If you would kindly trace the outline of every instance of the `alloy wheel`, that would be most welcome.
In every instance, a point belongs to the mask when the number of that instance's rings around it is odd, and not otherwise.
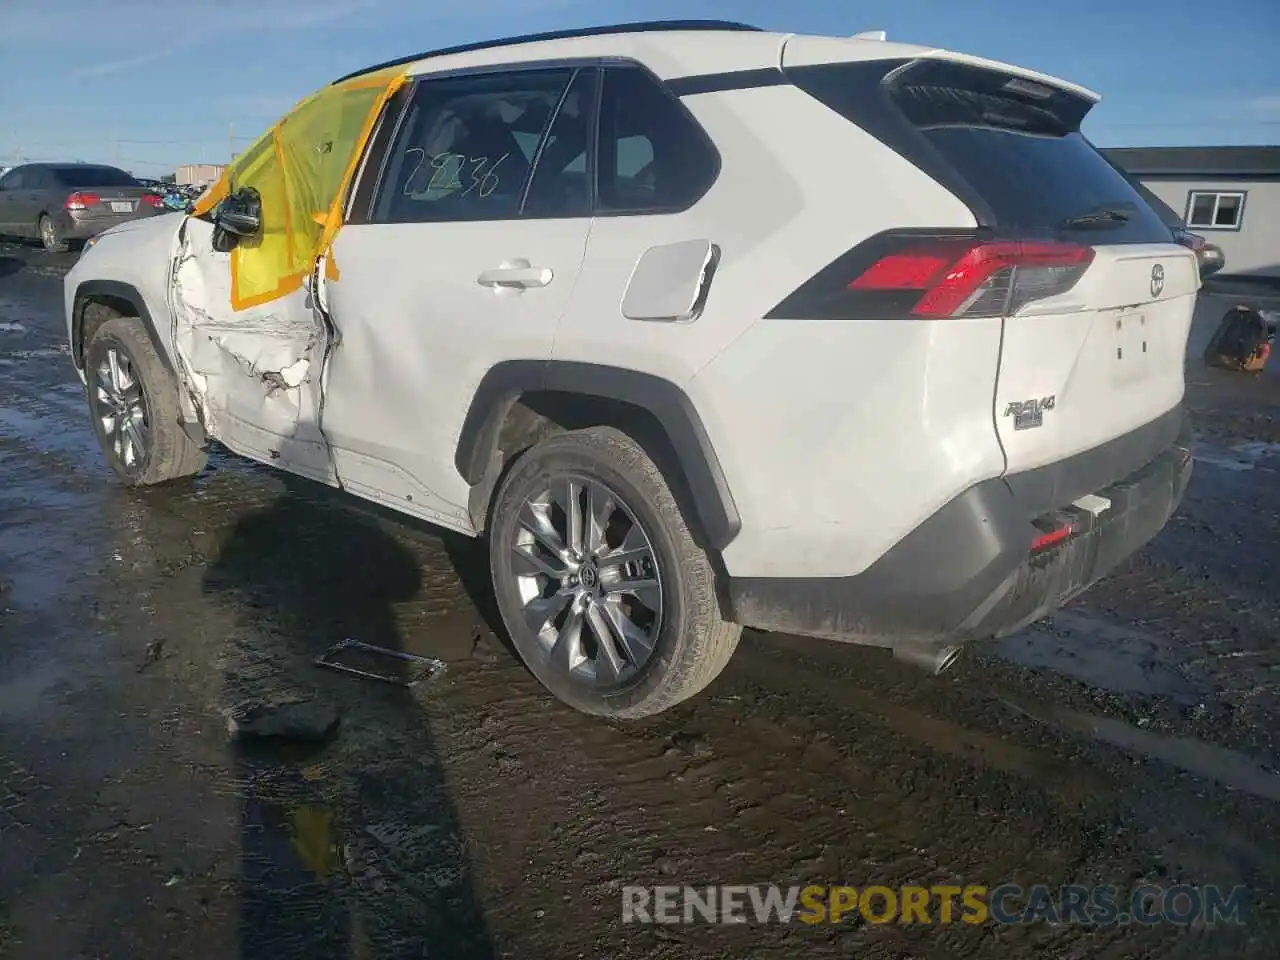
[[[519,514],[517,535],[509,560],[526,624],[538,640],[547,659],[556,670],[586,684],[608,688],[629,680],[647,663],[654,651],[663,619],[663,585],[656,552],[651,539],[618,493],[597,480],[583,477],[559,477],[538,495],[525,500]]]
[[[96,372],[94,395],[95,414],[98,418],[105,436],[118,462],[130,471],[137,469],[144,461],[150,445],[150,427],[146,402],[140,379],[128,355],[112,346],[106,352]]]

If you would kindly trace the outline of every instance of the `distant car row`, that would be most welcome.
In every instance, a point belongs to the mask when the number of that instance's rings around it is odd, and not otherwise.
[[[139,180],[123,170],[107,165],[79,163],[29,163],[8,168],[0,172],[0,235],[28,239],[38,239],[50,252],[64,252],[73,244],[80,244],[119,223],[173,211],[185,211],[204,188],[179,186],[152,180]]]

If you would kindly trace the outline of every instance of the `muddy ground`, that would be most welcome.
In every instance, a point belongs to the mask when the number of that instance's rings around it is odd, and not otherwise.
[[[1150,548],[1054,619],[1004,643],[972,649],[951,673],[932,679],[875,651],[749,633],[724,676],[700,699],[652,721],[621,727],[574,714],[548,698],[491,633],[483,560],[469,544],[363,508],[355,501],[219,454],[195,483],[137,493],[114,484],[98,453],[64,343],[60,282],[70,259],[4,244],[0,265],[0,956],[16,958],[488,958],[1122,958],[1280,957],[1280,759],[1279,376],[1216,375],[1192,364],[1188,400],[1198,434],[1196,473],[1182,512]],[[867,924],[622,927],[623,884],[796,883],[1002,883],[1248,885],[1248,924],[1215,928]],[[261,699],[308,699],[341,712],[340,732],[325,746],[245,749],[229,746],[224,711]],[[446,675],[410,692],[316,669],[311,658],[347,636],[445,659]],[[1205,319],[1224,306],[1205,297]]]

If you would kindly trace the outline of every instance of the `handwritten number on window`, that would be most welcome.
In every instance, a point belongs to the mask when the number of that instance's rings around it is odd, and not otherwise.
[[[465,154],[443,153],[427,159],[424,151],[419,148],[412,148],[406,153],[417,153],[418,158],[413,170],[406,182],[404,194],[408,196],[420,196],[415,187],[415,181],[424,164],[433,171],[423,193],[426,198],[452,196],[461,199],[473,194],[484,200],[492,196],[501,184],[499,169],[509,157],[509,152],[492,161],[486,156],[468,158]]]

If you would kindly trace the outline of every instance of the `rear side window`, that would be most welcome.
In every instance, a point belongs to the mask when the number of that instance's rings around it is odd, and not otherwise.
[[[60,186],[77,188],[94,187],[98,188],[109,187],[136,187],[140,186],[137,180],[123,170],[105,166],[79,165],[47,168]]]
[[[598,175],[598,210],[603,214],[676,212],[688,208],[708,190],[719,172],[719,158],[706,135],[681,104],[644,70],[633,67],[606,68],[601,97]]]
[[[421,81],[415,90],[389,156],[387,168],[371,220],[382,223],[467,221],[517,218],[536,153],[574,74],[571,69],[503,72],[485,76]]]
[[[883,62],[878,72],[869,71],[865,63],[794,70],[797,85],[901,153],[965,201],[985,225],[1020,234],[1067,236],[1089,243],[1170,242],[1171,232],[1132,184],[1101,155],[1078,130],[1092,103],[1070,92],[997,71],[938,60],[906,62]]]

